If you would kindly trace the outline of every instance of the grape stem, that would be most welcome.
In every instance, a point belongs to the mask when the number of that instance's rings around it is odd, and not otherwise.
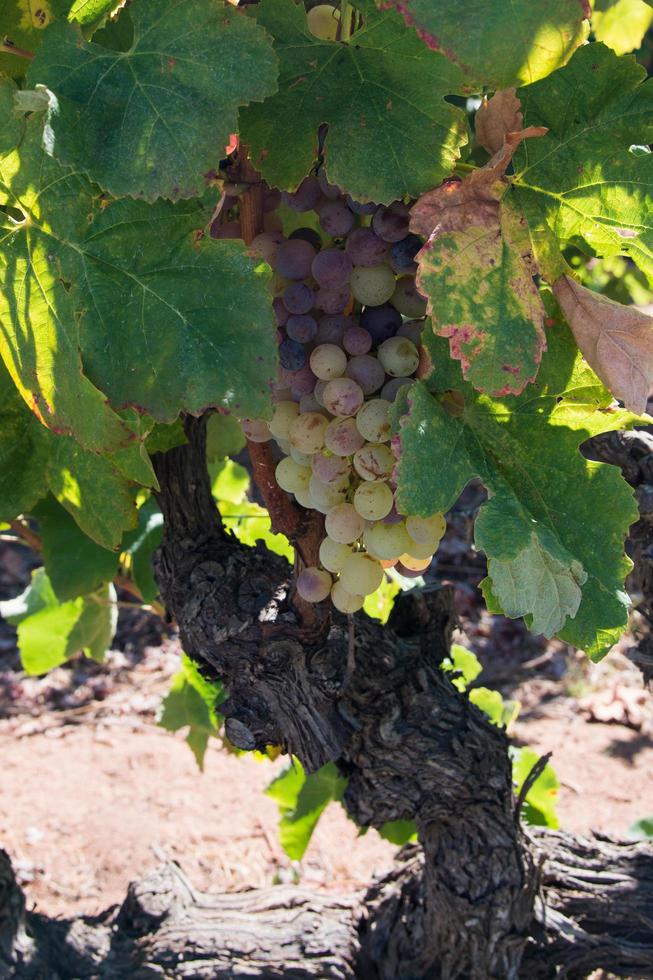
[[[9,38],[5,37],[0,40],[0,52],[31,60],[34,58],[34,53],[19,47],[12,42]]]

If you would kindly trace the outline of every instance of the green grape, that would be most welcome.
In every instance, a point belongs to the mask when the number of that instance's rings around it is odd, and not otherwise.
[[[410,554],[404,554],[399,557],[399,560],[404,567],[410,571],[419,572],[425,571],[430,565],[433,558],[433,554],[424,558],[417,558]]]
[[[300,465],[290,457],[286,457],[278,463],[275,472],[275,477],[280,488],[290,493],[305,490],[309,487],[309,483],[311,476],[311,472],[310,468]]]
[[[271,431],[266,420],[262,419],[246,419],[241,422],[242,430],[249,441],[256,443],[264,443],[271,440],[272,436]]]
[[[419,364],[419,353],[417,348],[408,338],[397,336],[388,339],[381,344],[378,349],[378,359],[388,375],[395,378],[411,376],[416,370]]]
[[[311,566],[302,570],[297,578],[297,590],[300,596],[307,602],[314,603],[322,601],[328,597],[331,591],[333,581],[331,575],[327,572],[315,566]]]
[[[280,401],[276,405],[272,419],[269,424],[270,430],[275,439],[287,440],[289,437],[289,429],[292,422],[296,419],[299,414],[299,406],[293,401]]]
[[[289,446],[289,454],[299,465],[311,467],[312,463],[312,455],[310,454],[302,453],[291,445]]]
[[[344,374],[347,364],[347,356],[343,349],[333,344],[321,344],[314,348],[310,356],[310,368],[319,380],[328,381],[340,377]]]
[[[426,314],[427,306],[427,300],[417,291],[414,276],[403,276],[396,282],[396,286],[390,299],[391,303],[398,312],[409,318],[421,318]]]
[[[356,423],[358,430],[365,440],[372,443],[380,443],[388,441],[391,436],[391,429],[389,417],[390,407],[390,402],[380,398],[375,398],[363,404],[356,417]]]
[[[359,552],[349,556],[343,564],[339,581],[346,591],[354,595],[369,595],[378,589],[383,579],[384,573],[379,561],[367,554]]]
[[[357,540],[364,531],[366,522],[357,512],[351,503],[341,503],[330,509],[326,516],[325,527],[327,534],[338,543],[350,544]],[[402,551],[407,550],[403,547]]]
[[[391,511],[393,503],[393,493],[387,483],[380,481],[369,481],[361,484],[355,492],[353,502],[355,509],[364,519],[372,521],[381,520]]]
[[[332,508],[341,503],[345,502],[346,493],[345,489],[341,489],[327,484],[320,481],[316,475],[311,474],[309,484],[309,490],[314,509],[325,515]]]
[[[364,596],[350,594],[338,580],[334,584],[331,590],[331,600],[336,609],[343,613],[348,614],[354,613],[362,608],[364,600]]]
[[[320,563],[329,571],[335,573],[339,573],[345,560],[352,552],[350,545],[339,543],[328,536],[320,543],[319,553]]]
[[[329,422],[323,415],[316,413],[308,413],[298,416],[293,420],[289,428],[290,444],[303,453],[310,454],[318,452],[324,446],[324,434]]]
[[[367,443],[354,454],[353,461],[354,468],[359,476],[368,481],[382,480],[390,477],[395,465],[395,458],[388,445],[380,443]]]
[[[411,538],[416,542],[422,544],[434,543],[433,551],[434,550],[446,531],[446,521],[443,513],[437,513],[431,517],[425,518],[414,516],[408,516],[406,519],[406,528]]]
[[[296,501],[303,507],[308,510],[313,510],[313,504],[310,492],[307,487],[305,490],[299,490],[294,493]]]
[[[386,264],[371,267],[355,266],[351,276],[351,292],[357,301],[366,306],[380,306],[388,301],[395,291],[395,277],[391,268]]]
[[[377,523],[373,524],[364,531],[363,542],[368,553],[380,560],[390,560],[398,558],[409,550],[411,541],[403,522],[396,524],[389,524]]]
[[[319,4],[309,10],[307,14],[307,23],[309,31],[316,37],[321,40],[328,41],[335,41],[337,38],[340,16],[340,11],[336,8],[330,5],[324,4]]]

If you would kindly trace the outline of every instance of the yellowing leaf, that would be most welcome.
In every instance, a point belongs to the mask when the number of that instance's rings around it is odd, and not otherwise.
[[[653,385],[653,318],[632,307],[622,305],[581,285],[569,276],[563,276],[553,285],[553,291],[569,323],[581,351],[589,364],[614,395],[631,411],[640,414],[646,411],[647,399]]]

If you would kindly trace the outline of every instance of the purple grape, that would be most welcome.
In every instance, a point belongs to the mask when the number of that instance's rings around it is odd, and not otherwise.
[[[264,212],[270,212],[275,211],[280,205],[282,198],[281,192],[276,188],[271,188],[264,184],[264,194],[263,198],[264,204]]]
[[[326,410],[317,400],[313,391],[301,395],[299,402],[300,414],[305,414],[309,412],[314,413],[322,414],[326,416]]]
[[[304,344],[312,342],[316,337],[318,326],[316,321],[312,316],[306,315],[294,315],[289,317],[286,326],[286,330],[288,337],[297,342]]]
[[[278,326],[282,326],[286,325],[289,315],[288,311],[280,297],[276,297],[273,301],[273,308]]]
[[[344,251],[334,248],[327,248],[318,253],[312,263],[312,274],[320,287],[331,289],[345,286],[349,282],[353,266],[350,258]]]
[[[368,353],[372,345],[372,338],[369,332],[361,327],[354,325],[346,330],[344,334],[342,343],[346,352],[351,355],[362,355]]]
[[[347,306],[351,298],[351,294],[348,286],[334,289],[319,288],[314,305],[325,313],[330,314],[335,314],[342,313]]]
[[[403,515],[399,514],[394,503],[389,513],[382,519],[382,523],[394,525],[400,523],[405,519]]]
[[[424,328],[424,321],[414,319],[403,322],[397,331],[396,335],[408,338],[419,348],[421,341],[421,335]]]
[[[348,235],[346,243],[346,251],[354,265],[358,265],[366,267],[371,267],[381,264],[387,259],[389,251],[389,244],[381,240],[370,227],[356,228]]]
[[[357,356],[350,358],[345,371],[345,375],[356,382],[361,388],[365,396],[369,396],[378,390],[384,383],[386,376],[383,367],[376,358],[368,354]]]
[[[372,220],[372,226],[377,235],[386,242],[397,243],[408,235],[409,229],[410,212],[407,206],[398,200],[387,207],[382,206],[377,209]]]
[[[355,216],[342,201],[338,200],[327,201],[319,205],[317,210],[319,215],[320,225],[327,234],[334,238],[338,238],[346,236],[353,227],[355,222]]]
[[[317,179],[322,195],[329,200],[335,200],[340,197],[340,190],[337,186],[330,184],[326,177],[324,169],[320,168],[317,174]]]
[[[300,397],[313,391],[317,380],[311,369],[307,365],[296,371],[288,373],[287,378],[293,396]]]
[[[274,270],[285,278],[292,280],[302,280],[310,277],[311,265],[316,253],[314,248],[306,241],[299,239],[284,241],[278,248],[274,261]]]
[[[300,282],[294,282],[286,288],[283,294],[283,301],[286,307],[291,314],[305,314],[313,307],[315,296],[313,291],[306,283]]]
[[[294,340],[287,338],[280,343],[279,348],[279,360],[282,367],[287,370],[293,372],[298,371],[306,365],[307,357],[306,352],[302,344]]]
[[[282,232],[273,231],[271,232],[262,232],[254,238],[250,246],[250,250],[256,255],[262,257],[268,264],[272,265],[279,245],[285,241],[285,237]]]
[[[297,212],[306,212],[314,209],[318,203],[322,195],[322,190],[316,177],[309,174],[300,184],[295,192],[283,192],[282,195],[283,202],[291,209]]]
[[[371,334],[374,345],[378,345],[395,335],[402,323],[402,317],[394,307],[389,304],[384,304],[377,307],[366,307],[360,315],[360,324]]]
[[[412,383],[414,379],[405,377],[403,378],[392,378],[388,380],[381,390],[380,397],[390,402],[394,402],[400,389],[405,385]]]
[[[294,230],[288,237],[291,240],[300,239],[309,242],[318,252],[322,247],[322,239],[318,232],[312,228],[306,228],[302,227]]]
[[[393,244],[390,253],[390,263],[395,272],[400,275],[414,273],[417,268],[417,264],[414,260],[416,254],[421,249],[423,244],[422,240],[418,235],[410,234],[401,240]]]
[[[315,339],[318,344],[329,343],[337,345],[341,345],[346,330],[353,326],[353,320],[349,317],[338,315],[329,315],[321,318],[318,323],[318,330]]]
[[[344,196],[348,206],[355,214],[362,215],[369,215],[373,214],[378,206],[373,202],[367,202],[365,203],[355,200],[348,194]]]

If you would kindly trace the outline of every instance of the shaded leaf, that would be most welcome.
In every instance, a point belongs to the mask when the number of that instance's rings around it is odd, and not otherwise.
[[[426,0],[389,0],[389,4],[401,12],[408,26],[414,27],[422,41],[430,48],[441,51],[462,69],[468,91],[476,91],[483,86],[498,88],[531,83],[560,67],[587,37],[589,8],[585,0],[547,0],[546,4],[527,0],[453,0],[445,4]]]
[[[325,167],[329,180],[359,199],[387,203],[408,193],[416,196],[449,175],[467,137],[465,119],[460,110],[444,101],[446,96],[460,87],[460,73],[443,56],[429,51],[406,29],[399,16],[391,11],[379,12],[369,0],[357,0],[356,5],[363,13],[365,25],[348,39],[336,42],[318,40],[308,29],[304,7],[289,0],[264,0],[256,6],[256,20],[273,35],[280,63],[279,92],[261,106],[251,105],[241,112],[241,138],[252,147],[254,162],[270,183],[293,191],[310,169],[316,156],[318,127],[327,122]]]
[[[10,520],[22,513],[28,512],[47,491],[43,477],[48,455],[46,431],[35,419],[24,404],[2,362],[0,362],[0,520]]]
[[[616,398],[621,399],[627,408],[637,413],[645,413],[649,394],[653,388],[653,318],[633,307],[620,304],[603,295],[586,288],[568,275],[556,280],[553,291],[586,360]]]
[[[130,195],[152,199],[161,196],[174,199],[199,195],[203,189],[203,175],[216,166],[231,133],[237,129],[237,109],[251,100],[260,100],[276,90],[277,61],[268,38],[253,20],[221,0],[137,0],[129,7],[135,37],[128,52],[115,51],[83,39],[79,25],[59,21],[49,28],[47,40],[30,67],[28,77],[30,85],[45,84],[57,98],[48,121],[53,136],[53,152],[61,162],[83,170],[114,196]]]
[[[76,21],[84,27],[93,30],[104,23],[109,14],[113,12],[120,4],[121,0],[74,0],[70,8],[68,15],[68,19],[72,21]]]
[[[201,674],[196,665],[186,654],[182,654],[181,670],[173,677],[169,692],[163,700],[157,718],[157,724],[169,731],[176,731],[185,727],[189,728],[186,739],[194,755],[199,768],[203,770],[204,758],[209,738],[219,736],[220,717],[216,709],[224,695],[221,685],[217,682],[207,681]]]
[[[653,79],[646,80],[646,71],[631,58],[620,58],[601,43],[593,43],[580,48],[566,67],[544,80],[519,91],[525,123],[548,126],[546,137],[523,144],[515,158],[515,188],[520,205],[525,209],[531,229],[536,236],[548,231],[562,245],[573,243],[592,256],[628,255],[653,280],[653,154],[636,146],[653,142]],[[543,270],[551,282],[561,273]]]
[[[144,602],[151,603],[158,597],[159,590],[153,574],[152,561],[154,553],[162,541],[164,526],[163,516],[153,499],[150,498],[138,511],[138,528],[124,539],[123,547],[131,559],[131,574],[142,596]]]
[[[379,829],[379,834],[383,839],[387,840],[391,843],[401,847],[407,843],[417,839],[417,828],[415,822],[410,820],[396,820],[383,823]]]

